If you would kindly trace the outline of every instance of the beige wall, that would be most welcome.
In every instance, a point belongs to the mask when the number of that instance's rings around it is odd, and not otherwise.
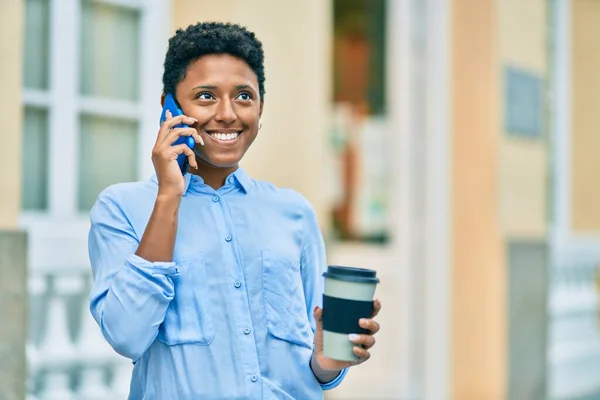
[[[502,118],[499,122],[503,132],[500,147],[500,205],[503,230],[507,236],[523,238],[540,238],[545,236],[547,221],[548,193],[547,189],[548,157],[547,144],[543,133],[540,139],[532,139],[512,137],[505,131],[504,117],[505,116],[503,70],[507,65],[538,74],[543,80],[547,72],[547,21],[546,0],[502,0],[496,2],[498,13],[498,40],[499,45],[498,64],[498,77],[501,81],[499,107]]]
[[[327,210],[323,170],[326,153],[326,136],[330,106],[330,59],[331,11],[329,1],[323,0],[252,0],[222,0],[217,2],[210,0],[175,0],[173,6],[173,27],[184,27],[199,21],[215,20],[237,22],[254,31],[263,43],[265,52],[266,84],[265,106],[262,121],[263,126],[256,141],[242,163],[253,177],[268,180],[280,186],[292,187],[304,194],[314,206],[323,224],[327,221]]]
[[[600,49],[600,2],[587,0],[572,0],[572,55],[573,59],[572,72],[572,119],[572,166],[572,228],[579,233],[600,233],[600,180],[597,176],[600,172]]]
[[[452,89],[453,119],[453,167],[452,184],[453,244],[452,353],[452,398],[456,400],[487,399],[499,399],[504,397],[506,377],[506,323],[505,272],[498,201],[500,132],[499,101],[497,15],[496,0],[454,0],[453,5]]]
[[[0,121],[2,121],[0,155],[0,228],[17,228],[17,220],[21,207],[21,141],[22,119],[21,92],[23,29],[23,14],[24,2],[20,0],[2,0],[0,4],[0,52],[2,60],[0,64],[0,86],[2,94],[0,98]]]
[[[548,182],[548,149],[544,131],[540,139],[511,138],[505,130],[504,67],[511,66],[533,72],[545,79],[547,72],[547,9],[545,0],[454,0],[453,71],[454,142],[453,209],[454,233],[453,342],[453,399],[462,400],[481,398],[499,399],[507,396],[508,372],[507,267],[505,244],[509,238],[544,238],[547,232]]]
[[[0,315],[3,326],[0,331],[0,398],[13,399],[25,399],[26,360],[25,351],[27,297],[26,288],[26,277],[27,265],[26,260],[27,246],[26,235],[16,230],[21,206],[21,131],[22,117],[21,94],[21,74],[23,35],[23,12],[24,0],[1,0],[0,5],[0,118],[2,125],[0,133],[0,302],[3,306]]]

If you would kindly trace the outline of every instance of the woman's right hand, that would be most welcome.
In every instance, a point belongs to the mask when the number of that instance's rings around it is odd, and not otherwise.
[[[196,143],[203,143],[202,139],[195,128],[173,128],[179,124],[194,125],[197,121],[196,119],[182,115],[173,118],[171,114],[168,110],[166,113],[166,119],[163,123],[158,133],[156,142],[152,152],[152,160],[157,176],[159,188],[159,193],[182,196],[185,189],[185,179],[177,162],[177,157],[182,153],[186,155],[190,166],[196,169],[197,165],[194,152],[184,143],[174,146],[173,143],[181,136],[192,136]]]

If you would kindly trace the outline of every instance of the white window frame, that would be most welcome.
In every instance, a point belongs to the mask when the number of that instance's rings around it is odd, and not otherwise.
[[[170,28],[170,0],[92,0],[96,2],[140,10],[140,72],[138,76],[140,91],[139,101],[116,100],[81,95],[79,86],[81,9],[80,0],[50,0],[49,85],[48,90],[40,90],[24,88],[22,101],[24,106],[36,106],[48,110],[48,206],[46,210],[21,210],[20,225],[30,233],[31,243],[29,253],[32,268],[49,268],[53,265],[63,264],[64,260],[57,259],[57,251],[40,243],[42,237],[84,239],[89,225],[89,214],[78,209],[78,160],[80,133],[79,121],[81,114],[130,119],[138,122],[138,155],[138,179],[148,179],[153,171],[150,154],[159,125],[160,101],[164,57],[167,47]],[[76,259],[82,262],[83,253]]]
[[[23,105],[48,109],[49,121],[48,209],[44,211],[23,210],[21,219],[25,226],[35,219],[62,219],[87,218],[87,213],[79,211],[77,206],[78,192],[78,170],[79,119],[81,114],[128,119],[138,122],[139,146],[138,163],[139,179],[148,178],[153,171],[149,156],[157,129],[160,110],[159,98],[162,91],[162,65],[167,44],[169,25],[169,0],[93,0],[96,2],[137,9],[141,12],[140,75],[140,101],[132,101],[83,96],[79,94],[79,46],[81,15],[80,0],[52,0],[50,11],[50,73],[48,90],[41,90],[25,88],[23,92]]]

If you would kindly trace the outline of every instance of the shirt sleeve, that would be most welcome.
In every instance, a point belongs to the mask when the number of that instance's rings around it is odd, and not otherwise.
[[[325,272],[327,265],[325,245],[322,233],[317,220],[315,212],[310,204],[306,201],[305,223],[301,259],[301,270],[308,317],[313,333],[316,331],[316,324],[314,320],[313,310],[316,305],[322,307],[323,283],[323,279],[322,274]],[[348,369],[343,369],[339,375],[331,381],[326,383],[321,383],[322,390],[329,390],[338,386],[347,374]]]
[[[141,357],[158,335],[158,329],[164,318],[167,308],[174,296],[174,287],[171,277],[179,272],[174,262],[149,262],[134,254],[139,244],[134,230],[122,210],[110,198],[100,197],[91,210],[91,226],[88,238],[88,247],[93,276],[93,283],[90,295],[90,310],[106,339],[116,352],[135,361]]]

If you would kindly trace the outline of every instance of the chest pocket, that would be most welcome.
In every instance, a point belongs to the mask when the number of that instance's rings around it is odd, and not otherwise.
[[[174,284],[174,298],[171,302],[166,312],[165,318],[159,329],[158,339],[169,345],[189,344],[204,345],[209,345],[213,340],[215,333],[209,306],[209,286],[205,261],[203,255],[199,253],[176,261],[179,271],[178,275],[172,277]]]
[[[312,333],[308,319],[299,265],[286,258],[265,249],[262,253],[263,277],[263,289],[266,324],[268,332],[272,337],[312,349]]]

